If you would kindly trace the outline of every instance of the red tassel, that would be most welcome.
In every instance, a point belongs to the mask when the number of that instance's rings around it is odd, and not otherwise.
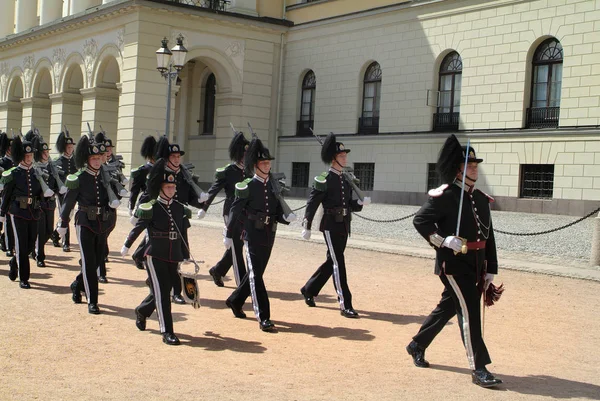
[[[502,284],[498,287],[497,287],[492,283],[490,283],[486,291],[485,296],[485,303],[488,307],[493,305],[499,300],[505,289],[503,284]]]

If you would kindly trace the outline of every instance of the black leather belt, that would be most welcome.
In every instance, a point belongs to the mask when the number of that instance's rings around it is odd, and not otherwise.
[[[29,204],[32,208],[38,208],[40,204],[40,198],[38,197],[33,197],[17,196],[13,199],[18,202],[19,202],[19,207],[22,209],[27,209]]]
[[[80,205],[78,210],[79,210],[89,214],[94,213],[92,214],[100,215],[104,213],[105,207],[82,206],[81,207]]]
[[[331,215],[346,216],[350,213],[349,212],[348,208],[339,207],[335,207],[337,208],[324,209],[324,213],[327,214]]]
[[[275,216],[260,212],[256,213],[249,213],[247,214],[248,220],[257,221],[266,225],[268,225],[276,221],[276,220]]]
[[[153,231],[155,232],[151,232],[151,238],[163,238],[171,240],[177,240],[178,238],[178,232],[172,232],[174,231],[167,232],[157,231]]]

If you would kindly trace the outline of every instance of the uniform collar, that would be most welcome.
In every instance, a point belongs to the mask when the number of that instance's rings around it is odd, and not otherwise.
[[[89,174],[95,177],[96,177],[100,174],[100,170],[99,170],[95,172],[91,169],[88,167],[86,167],[85,171]]]
[[[255,179],[260,182],[264,184],[264,183],[268,182],[269,178],[268,175],[266,179],[264,179],[256,174],[253,177],[253,179]]]
[[[166,205],[171,205],[173,203],[173,199],[169,199],[169,200],[166,199],[161,196],[160,196],[157,198],[158,202],[159,202]]]
[[[465,182],[464,187],[465,191],[469,193],[473,192],[474,188],[474,185],[472,186],[466,183]],[[462,188],[462,181],[457,179],[455,179],[454,184],[460,188]]]
[[[21,163],[19,163],[18,167],[22,169],[27,171],[32,169],[33,165],[32,163],[30,166],[26,166]]]
[[[39,162],[37,163],[39,167],[44,167],[44,168],[48,166],[48,162]]]
[[[330,166],[329,171],[334,173],[338,175],[339,176],[341,176],[342,172],[332,167],[331,168]]]
[[[181,166],[176,170],[174,170],[167,165],[165,165],[165,170],[166,170],[175,174],[178,174],[181,170]]]
[[[244,166],[240,163],[235,163],[234,165],[238,168],[243,171],[244,170]]]
[[[74,151],[73,154],[72,152],[70,156],[69,156],[64,153],[61,155],[65,158],[69,160],[72,159],[72,158],[74,154]]]

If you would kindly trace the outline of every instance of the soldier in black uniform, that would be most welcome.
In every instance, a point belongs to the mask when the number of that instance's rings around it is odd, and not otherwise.
[[[209,197],[207,201],[203,203],[201,208],[198,213],[198,218],[203,218],[214,199],[219,192],[224,188],[226,197],[223,208],[223,218],[226,227],[228,223],[228,218],[231,206],[235,198],[235,184],[242,181],[249,176],[245,173],[244,162],[244,155],[248,147],[249,143],[242,132],[237,132],[229,145],[229,156],[232,163],[222,168],[217,168],[215,176],[215,181],[208,191]],[[241,279],[246,273],[245,265],[243,259],[243,243],[241,237],[241,231],[242,225],[238,223],[235,227],[238,231],[232,233],[232,237],[233,243],[231,248],[227,249],[219,262],[208,271],[215,284],[220,287],[224,286],[222,278],[225,276],[232,265],[234,266],[234,275],[237,287],[240,283]]]
[[[2,156],[0,159],[0,167],[4,172],[15,166],[12,156],[11,149],[12,139],[8,137],[7,133],[2,132],[0,135],[0,155]],[[14,243],[14,232],[12,228],[12,224],[10,219],[7,219],[5,223],[0,223],[0,229],[4,228],[0,239],[2,251],[5,252],[7,257],[13,257]]]
[[[54,193],[51,197],[44,197],[41,201],[41,215],[38,221],[38,234],[35,249],[35,256],[38,267],[45,267],[45,243],[49,240],[54,229],[54,217],[56,206],[56,194],[65,194],[67,189],[61,181],[57,170],[50,159],[49,154],[49,148],[41,136],[36,136],[33,141],[33,146],[36,151],[35,156],[36,165],[44,175],[44,179],[47,185]]]
[[[11,153],[14,161],[17,166],[5,171],[2,175],[4,186],[2,205],[0,209],[0,219],[5,220],[8,212],[14,233],[15,245],[15,254],[10,261],[9,279],[13,281],[17,278],[17,269],[20,282],[20,288],[29,289],[30,267],[29,254],[33,252],[38,229],[38,220],[41,216],[40,205],[43,195],[43,191],[33,166],[34,149],[32,143],[28,141],[22,141],[20,137],[15,137],[11,145]]]
[[[170,295],[174,280],[179,282],[178,265],[184,258],[183,249],[187,247],[182,237],[182,229],[184,222],[191,215],[191,211],[180,202],[175,201],[176,185],[176,177],[174,173],[165,169],[165,162],[161,158],[151,170],[148,182],[148,191],[151,201],[141,204],[135,213],[138,218],[137,224],[128,237],[121,251],[121,255],[125,256],[128,252],[131,245],[142,231],[146,230],[148,239],[145,251],[147,258],[147,266],[152,285],[150,293],[135,310],[136,314],[136,325],[139,330],[145,330],[147,321],[156,307],[163,340],[167,345],[179,345],[180,341],[174,333],[171,309]]]
[[[496,247],[489,205],[494,199],[474,187],[478,177],[478,164],[484,160],[477,158],[473,148],[462,147],[455,136],[451,135],[446,141],[442,149],[436,166],[445,184],[434,190],[429,191],[429,199],[416,214],[413,221],[415,228],[430,244],[436,251],[435,273],[439,276],[444,288],[440,302],[427,318],[420,329],[406,349],[417,367],[428,367],[429,363],[425,359],[425,350],[453,316],[457,315],[463,343],[465,347],[474,383],[483,387],[493,387],[503,382],[485,369],[491,360],[482,336],[480,313],[480,288],[487,289],[498,270]],[[461,194],[463,198],[462,211],[459,215]],[[459,233],[457,231],[457,224],[460,215]],[[465,183],[462,182],[466,167]]]
[[[316,177],[307,203],[303,225],[302,238],[310,239],[312,222],[319,205],[323,204],[324,212],[319,229],[323,233],[327,247],[327,259],[317,270],[301,289],[307,305],[311,307],[315,307],[314,297],[318,295],[322,288],[332,275],[342,315],[349,318],[357,318],[358,314],[352,306],[352,296],[348,286],[344,253],[348,238],[351,232],[351,212],[362,210],[363,205],[370,204],[370,198],[365,197],[363,201],[352,198],[352,188],[342,170],[347,165],[347,155],[351,150],[344,147],[343,143],[337,142],[334,134],[329,134],[322,145],[321,156],[323,162],[330,165],[329,170]]]
[[[274,159],[256,136],[251,142],[245,156],[245,162],[246,170],[250,172],[254,171],[254,176],[236,184],[236,197],[231,207],[224,242],[227,249],[232,246],[234,233],[239,232],[238,225],[243,224],[244,241],[246,250],[248,270],[237,289],[227,298],[226,305],[231,308],[235,317],[240,318],[246,318],[242,308],[247,298],[251,294],[255,316],[259,322],[260,329],[264,331],[273,331],[276,327],[270,319],[270,304],[263,277],[266,268],[270,257],[276,234],[277,222],[288,224],[296,219],[294,214],[285,219],[280,201],[276,197],[270,175],[271,163]]]
[[[56,143],[56,149],[60,152],[60,156],[56,160],[57,165],[60,167],[60,174],[62,182],[66,182],[67,177],[71,174],[75,174],[78,170],[75,164],[74,154],[75,146],[75,141],[69,135],[69,133],[66,129],[59,134]],[[70,228],[68,227],[65,235],[62,241],[62,247],[64,252],[70,252]],[[56,229],[53,233],[51,238],[55,247],[60,247],[60,237]],[[59,210],[61,209],[64,202],[64,195],[59,193],[57,197]]]
[[[78,202],[78,208],[75,214],[75,225],[80,246],[82,270],[70,287],[72,292],[72,298],[75,303],[81,303],[81,290],[85,290],[88,303],[88,312],[92,314],[99,314],[100,310],[98,306],[98,284],[97,269],[100,264],[100,260],[104,255],[107,235],[114,226],[116,221],[116,211],[114,207],[118,207],[118,201],[110,182],[106,182],[101,174],[102,160],[102,155],[105,151],[105,145],[93,143],[86,135],[79,140],[75,153],[75,161],[79,171],[68,176],[66,184],[68,188],[60,214],[60,227],[58,231],[61,237],[65,235],[70,219],[70,213]]]
[[[157,141],[153,136],[147,136],[144,140],[140,152],[146,161],[145,164],[131,171],[131,185],[129,203],[129,213],[132,217],[138,204],[142,204],[150,200],[146,191],[147,187],[146,183],[148,175],[155,162],[155,156]],[[138,247],[132,256],[137,268],[143,270],[145,239]]]

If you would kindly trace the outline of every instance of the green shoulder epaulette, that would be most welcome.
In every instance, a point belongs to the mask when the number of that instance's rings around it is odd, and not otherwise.
[[[215,179],[221,179],[225,177],[225,173],[226,169],[232,164],[227,164],[226,166],[222,167],[216,169],[215,174]]]
[[[235,196],[238,197],[243,198],[247,198],[249,195],[248,184],[252,179],[253,178],[249,178],[237,183],[235,186]]]
[[[79,187],[79,177],[83,171],[83,169],[73,174],[69,174],[66,181],[65,186],[69,189],[75,189]]]
[[[3,172],[1,177],[0,181],[2,184],[6,184],[12,181],[13,180],[13,176],[12,173],[15,169],[17,167],[13,167]]]
[[[151,219],[153,215],[153,206],[157,201],[158,200],[154,199],[150,201],[139,205],[134,214],[136,218],[143,219]]]
[[[317,190],[323,192],[327,190],[327,177],[329,173],[330,172],[324,172],[318,176],[314,177],[313,187]]]
[[[186,206],[184,206],[184,214],[185,218],[190,219],[192,218],[192,210]]]

